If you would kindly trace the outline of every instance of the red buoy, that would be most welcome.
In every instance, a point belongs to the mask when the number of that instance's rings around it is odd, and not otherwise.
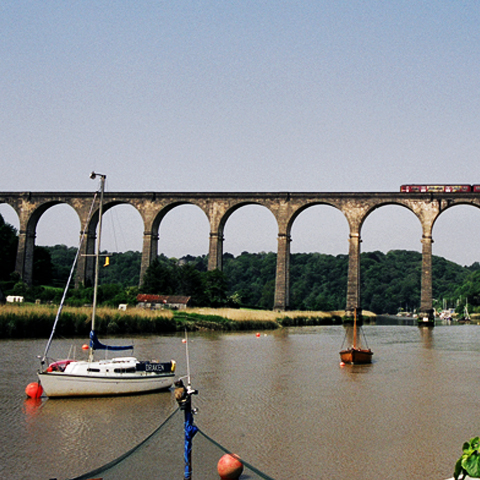
[[[260,337],[260,333],[256,333],[256,336],[257,338]]]
[[[88,350],[89,348],[90,347],[86,344],[83,344],[82,347],[83,350]]]
[[[237,454],[225,454],[220,459],[217,466],[217,470],[222,480],[238,480],[243,471],[244,467]]]
[[[36,399],[40,398],[43,393],[43,389],[41,385],[37,382],[33,382],[29,384],[28,384],[25,390],[25,392],[28,397]]]

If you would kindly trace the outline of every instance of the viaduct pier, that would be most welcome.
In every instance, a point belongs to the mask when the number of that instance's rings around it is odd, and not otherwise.
[[[421,224],[422,236],[421,313],[432,310],[432,232],[435,221],[446,210],[456,205],[466,204],[480,207],[480,193],[448,193],[440,192],[418,193],[306,193],[286,192],[260,193],[226,193],[106,192],[104,198],[104,212],[119,204],[130,204],[140,213],[144,227],[140,278],[158,254],[159,228],[162,220],[169,211],[181,205],[189,204],[198,206],[206,215],[210,226],[208,264],[210,270],[222,268],[224,229],[231,214],[245,205],[264,205],[273,215],[278,225],[278,241],[274,309],[282,311],[289,308],[290,247],[292,226],[301,212],[314,205],[329,205],[341,211],[349,224],[349,263],[346,307],[347,315],[353,315],[354,309],[361,306],[360,271],[361,229],[366,218],[375,210],[387,205],[400,205],[411,211]],[[0,192],[0,203],[12,206],[19,218],[19,241],[16,262],[16,271],[27,284],[32,284],[33,256],[37,224],[42,215],[53,205],[68,204],[75,210],[82,226],[86,225],[85,230],[86,236],[77,268],[76,284],[87,283],[93,279],[93,265],[90,255],[94,252],[98,215],[98,204],[94,210],[93,215],[89,216],[92,200],[92,192]]]

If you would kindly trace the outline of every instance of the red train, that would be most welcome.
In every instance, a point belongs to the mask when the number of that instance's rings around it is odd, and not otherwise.
[[[401,192],[410,193],[426,193],[430,192],[451,193],[470,193],[468,192],[480,193],[480,185],[403,185],[399,188]]]

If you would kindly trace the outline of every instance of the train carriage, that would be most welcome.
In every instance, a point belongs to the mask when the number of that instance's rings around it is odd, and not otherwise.
[[[400,191],[406,193],[431,193],[429,192],[438,193],[468,193],[473,191],[480,193],[480,185],[450,185],[436,185],[430,184],[426,185],[415,184],[411,185],[403,185],[400,187]]]

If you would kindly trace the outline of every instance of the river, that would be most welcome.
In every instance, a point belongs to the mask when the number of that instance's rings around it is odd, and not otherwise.
[[[374,363],[366,366],[340,366],[338,353],[344,337],[344,328],[340,326],[290,328],[260,333],[198,333],[189,335],[190,364],[193,387],[200,391],[192,400],[199,411],[195,418],[198,425],[219,443],[236,452],[248,462],[275,479],[444,480],[450,477],[464,441],[480,434],[480,397],[478,393],[480,365],[480,327],[476,325],[443,325],[430,329],[407,325],[377,325],[364,326],[369,345],[374,352]],[[79,399],[27,400],[23,391],[27,384],[36,380],[37,357],[43,353],[45,340],[14,340],[0,342],[0,351],[5,367],[0,378],[0,423],[3,440],[0,467],[0,478],[38,480],[71,478],[106,463],[138,443],[177,408],[172,391],[131,397]],[[176,359],[180,376],[186,373],[185,345],[179,335],[134,338],[137,358]],[[75,342],[80,352],[81,341],[62,340],[54,344],[58,352]]]

